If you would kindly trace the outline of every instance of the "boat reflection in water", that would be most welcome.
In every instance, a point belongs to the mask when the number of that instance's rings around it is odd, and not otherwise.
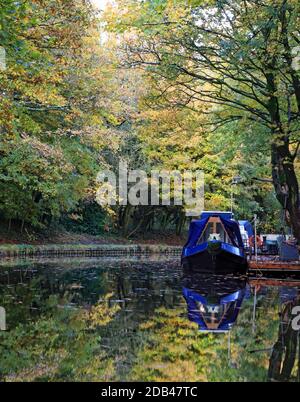
[[[272,303],[272,310],[278,314],[266,313],[273,322],[277,321],[278,329],[274,331],[269,325],[269,341],[262,344],[257,343],[257,348],[253,349],[245,348],[245,354],[264,355],[267,372],[265,380],[272,381],[300,381],[300,318],[299,314],[300,298],[300,280],[286,279],[251,278],[214,275],[189,275],[185,274],[182,280],[183,295],[186,300],[189,320],[198,324],[200,333],[228,333],[228,361],[230,367],[238,368],[240,363],[232,361],[231,350],[231,340],[230,336],[231,330],[237,320],[243,301],[248,298],[253,300],[252,311],[252,323],[249,321],[249,336],[254,337],[258,332],[263,333],[268,329],[258,327],[263,311],[262,306],[268,298]],[[277,304],[274,297],[277,293]]]
[[[242,276],[238,277],[230,276],[194,274],[195,275],[186,275],[182,278],[183,294],[187,304],[188,312],[188,317],[190,321],[197,323],[201,332],[225,333],[230,331],[237,319],[244,297],[249,294],[249,290],[246,277]]]

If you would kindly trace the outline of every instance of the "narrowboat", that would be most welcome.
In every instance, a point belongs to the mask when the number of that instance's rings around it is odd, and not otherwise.
[[[239,223],[233,219],[233,214],[229,212],[208,211],[202,213],[200,219],[191,222],[190,227],[188,240],[183,249],[181,260],[182,264],[184,270],[207,273],[222,274],[231,273],[246,274],[248,266],[246,252],[241,233]]]

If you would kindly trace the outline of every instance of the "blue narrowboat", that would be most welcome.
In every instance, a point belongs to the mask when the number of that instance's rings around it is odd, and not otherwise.
[[[246,274],[247,270],[247,260],[246,253],[240,229],[239,223],[233,219],[233,214],[229,212],[208,211],[202,213],[200,219],[191,222],[190,227],[188,240],[183,249],[181,261],[182,265],[185,270],[207,273],[223,274],[230,273]]]

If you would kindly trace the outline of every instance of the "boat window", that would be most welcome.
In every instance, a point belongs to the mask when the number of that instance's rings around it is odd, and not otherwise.
[[[209,241],[210,238],[213,233],[213,223],[211,222],[209,222],[206,227],[204,231],[202,233],[198,241],[198,245],[199,244]]]
[[[216,226],[216,230],[220,237],[220,239],[222,242],[226,242],[226,233],[222,225],[220,224],[222,223],[217,223]]]
[[[226,231],[224,229],[223,225],[219,222],[208,222],[208,223],[205,229],[202,233],[197,243],[198,245],[208,241],[217,240],[230,244],[232,244],[232,242]]]

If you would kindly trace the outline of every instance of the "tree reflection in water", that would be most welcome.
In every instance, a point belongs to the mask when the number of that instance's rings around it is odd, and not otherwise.
[[[267,377],[269,381],[287,381],[292,380],[300,381],[300,349],[299,345],[300,331],[293,329],[292,324],[294,316],[292,312],[294,307],[300,305],[300,292],[299,288],[300,282],[269,279],[260,279],[257,287],[257,281],[251,281],[247,284],[245,277],[216,276],[198,275],[184,275],[182,282],[183,286],[183,295],[186,300],[189,320],[198,324],[199,333],[229,333],[236,322],[244,299],[249,299],[250,291],[254,294],[253,307],[253,317],[252,327],[255,335],[256,326],[255,319],[257,298],[260,294],[266,294],[273,287],[278,288],[279,298],[279,318],[278,322],[279,326],[277,340],[272,347],[251,351],[251,353],[270,352],[269,364]],[[228,350],[229,364],[230,360],[230,334],[229,336]]]
[[[290,300],[283,300],[282,308],[281,308],[277,342],[274,344],[270,359],[268,374],[268,379],[271,381],[289,381],[293,375],[300,382],[300,364],[299,353],[300,355],[299,339],[300,331],[293,329],[292,324],[294,316],[292,313],[293,308],[300,305],[300,290],[297,288],[290,288],[293,292],[290,293]],[[281,289],[281,290],[286,292],[289,288]]]
[[[97,381],[101,380],[114,381],[268,381],[299,381],[299,333],[291,329],[292,308],[300,302],[297,282],[254,280],[246,282],[245,278],[183,276],[177,261],[100,260],[33,262],[26,261],[18,265],[0,267],[0,304],[6,308],[8,331],[0,333],[0,377],[6,381]],[[231,341],[230,350],[227,344],[229,333]]]

